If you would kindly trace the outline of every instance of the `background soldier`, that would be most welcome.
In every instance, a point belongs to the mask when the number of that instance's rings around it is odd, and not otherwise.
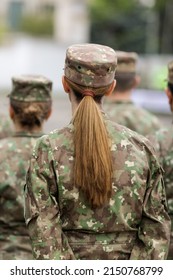
[[[41,76],[21,76],[12,78],[13,86],[10,96],[10,116],[14,124],[15,132],[13,136],[0,141],[0,210],[0,259],[32,259],[32,253],[29,238],[24,219],[23,194],[23,188],[25,181],[26,170],[28,169],[28,162],[32,148],[37,138],[43,135],[43,124],[49,117],[51,110],[51,96],[52,82],[46,78]]]
[[[156,148],[158,155],[159,158],[165,172],[164,173],[164,180],[166,189],[166,193],[168,202],[168,212],[170,216],[172,222],[171,237],[170,248],[168,256],[168,260],[169,259],[173,260],[173,126],[170,128],[164,128],[156,132],[156,134],[148,137],[152,141]],[[171,61],[168,65],[168,78],[166,92],[169,102],[171,111],[173,112],[173,61]]]
[[[64,91],[69,94],[73,113],[73,118],[70,124],[61,130],[55,130],[37,141],[33,154],[29,171],[27,175],[27,184],[25,190],[25,216],[26,222],[32,242],[34,257],[38,259],[153,259],[163,259],[167,257],[170,235],[170,221],[166,209],[164,187],[162,183],[162,175],[160,167],[150,142],[145,138],[137,133],[109,120],[102,111],[101,104],[103,96],[111,93],[115,85],[114,77],[117,61],[115,51],[109,47],[95,44],[73,45],[67,49],[63,80]]]
[[[105,110],[109,115],[112,120],[133,130],[141,134],[146,136],[146,135],[155,131],[161,128],[160,122],[157,117],[152,114],[144,109],[139,107],[133,103],[132,98],[132,93],[134,88],[136,88],[140,81],[140,77],[136,72],[136,64],[138,59],[138,55],[136,53],[126,52],[117,51],[118,63],[115,78],[117,82],[113,94],[109,96],[105,99],[104,106]]]

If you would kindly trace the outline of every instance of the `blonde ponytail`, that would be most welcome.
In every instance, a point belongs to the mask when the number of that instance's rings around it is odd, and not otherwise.
[[[98,207],[102,206],[109,201],[111,195],[112,189],[112,162],[110,150],[109,145],[109,140],[107,132],[102,116],[101,112],[92,96],[85,96],[80,103],[73,119],[74,129],[74,144],[75,150],[74,173],[74,184],[78,187],[84,192],[88,199],[90,203],[93,207]]]

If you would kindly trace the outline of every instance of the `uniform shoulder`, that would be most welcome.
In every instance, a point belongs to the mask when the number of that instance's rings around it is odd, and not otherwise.
[[[13,137],[8,137],[6,138],[0,139],[0,150],[2,150],[2,151],[7,149],[11,149],[15,148],[15,139],[14,141]]]
[[[44,135],[37,140],[35,148],[36,150],[39,148],[47,150],[50,148],[51,149],[54,147],[69,146],[69,143],[72,139],[71,135],[73,130],[73,125],[70,123],[69,125],[61,129],[56,129],[52,131],[48,134]]]
[[[159,122],[159,120],[157,116],[153,113],[149,111],[144,108],[137,106],[136,107],[140,113],[144,115],[150,119],[154,122],[158,124]]]
[[[0,165],[4,165],[5,163],[10,162],[14,159],[14,157],[18,151],[20,149],[18,149],[19,147],[16,142],[14,138],[13,140],[13,137],[8,137],[10,138],[5,138],[0,140]]]
[[[172,150],[173,144],[173,127],[169,128],[163,128],[155,132],[157,133],[154,134],[149,136],[150,141],[156,146],[158,151],[159,151],[160,155],[160,156],[164,156],[168,151]]]
[[[157,131],[156,132],[155,134],[156,138],[161,139],[169,138],[169,137],[173,138],[173,128],[172,127],[170,128],[162,128]]]
[[[147,137],[151,142],[155,144],[158,143],[161,145],[165,143],[168,143],[166,142],[173,139],[173,129],[171,128],[172,129],[166,128],[162,128],[160,129],[155,132],[148,135]]]
[[[71,122],[68,126],[64,127],[61,129],[56,129],[52,131],[48,134],[48,137],[51,142],[53,142],[53,141],[60,145],[66,142],[67,142],[68,139],[71,139],[71,136],[73,132],[73,125]]]
[[[149,154],[155,157],[156,155],[156,153],[154,147],[150,141],[144,136],[126,127],[110,121],[108,127],[109,127],[108,130],[112,140],[113,138],[113,146],[115,143],[115,145],[119,144],[122,146],[128,146],[137,151],[145,151],[144,153],[149,155]]]

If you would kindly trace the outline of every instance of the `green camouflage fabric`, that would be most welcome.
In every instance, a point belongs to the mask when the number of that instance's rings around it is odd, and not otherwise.
[[[121,125],[125,126],[132,130],[137,132],[140,134],[145,136],[151,133],[156,131],[162,127],[161,124],[156,116],[144,109],[139,107],[136,105],[131,101],[116,101],[105,99],[104,102],[104,109],[107,114],[108,114],[112,121],[116,122]]]
[[[7,137],[11,135],[12,135],[13,131],[13,126],[11,120],[7,117],[1,114],[0,115],[0,139],[6,138]]]
[[[168,202],[168,212],[170,216],[171,220],[172,227],[171,230],[171,238],[170,247],[169,251],[168,258],[169,259],[173,260],[173,127],[171,128],[165,128],[158,131],[154,134],[149,136],[149,140],[153,143],[157,152],[157,154],[160,160],[161,165],[163,166],[164,172],[163,176],[166,190],[166,194]]]
[[[66,52],[65,66],[64,73],[67,78],[72,81],[80,85],[97,88],[98,87],[106,86],[112,83],[114,79],[117,63],[117,59],[115,51],[111,48],[107,46],[96,44],[77,44],[69,47]]]
[[[44,102],[49,101],[51,100],[52,82],[47,78],[43,76],[37,75],[21,75],[12,78],[12,90],[10,94],[9,95],[10,99],[11,99],[24,102]]]
[[[33,259],[31,245],[27,229],[26,228],[24,217],[24,210],[23,189],[25,182],[25,178],[28,165],[32,150],[36,140],[42,134],[29,134],[24,132],[22,133],[15,133],[13,137],[6,138],[0,141],[0,210],[0,259],[7,260],[18,259],[16,260]]]
[[[119,125],[110,121],[104,116],[106,126],[110,136],[111,142],[111,150],[114,169],[112,181],[113,193],[109,203],[102,207],[92,209],[81,191],[73,185],[73,167],[74,153],[73,136],[74,128],[72,122],[65,129],[52,131],[49,135],[41,137],[37,142],[33,152],[30,167],[28,171],[25,189],[25,219],[32,243],[34,258],[39,259],[62,260],[76,259],[80,260],[91,259],[151,260],[152,259],[159,260],[166,259],[169,245],[170,231],[170,220],[168,215],[164,187],[162,177],[162,171],[155,155],[153,148],[148,140],[125,127]]]

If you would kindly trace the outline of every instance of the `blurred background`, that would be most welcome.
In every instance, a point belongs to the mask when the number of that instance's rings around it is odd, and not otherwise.
[[[1,101],[0,104],[0,111],[8,115],[8,98],[6,97],[11,88],[11,77],[20,74],[38,74],[45,75],[53,81],[53,112],[52,116],[45,126],[47,132],[55,128],[60,128],[70,122],[71,116],[70,104],[68,101],[68,96],[64,94],[61,83],[61,77],[63,73],[64,61],[66,48],[71,44],[88,42],[104,44],[118,50],[129,51],[136,51],[139,55],[138,71],[141,76],[141,83],[138,89],[134,91],[133,98],[136,103],[156,114],[164,124],[171,125],[172,119],[167,99],[164,92],[166,84],[167,68],[167,63],[173,59],[173,0],[167,0],[59,0],[1,0],[0,7],[0,94]]]

